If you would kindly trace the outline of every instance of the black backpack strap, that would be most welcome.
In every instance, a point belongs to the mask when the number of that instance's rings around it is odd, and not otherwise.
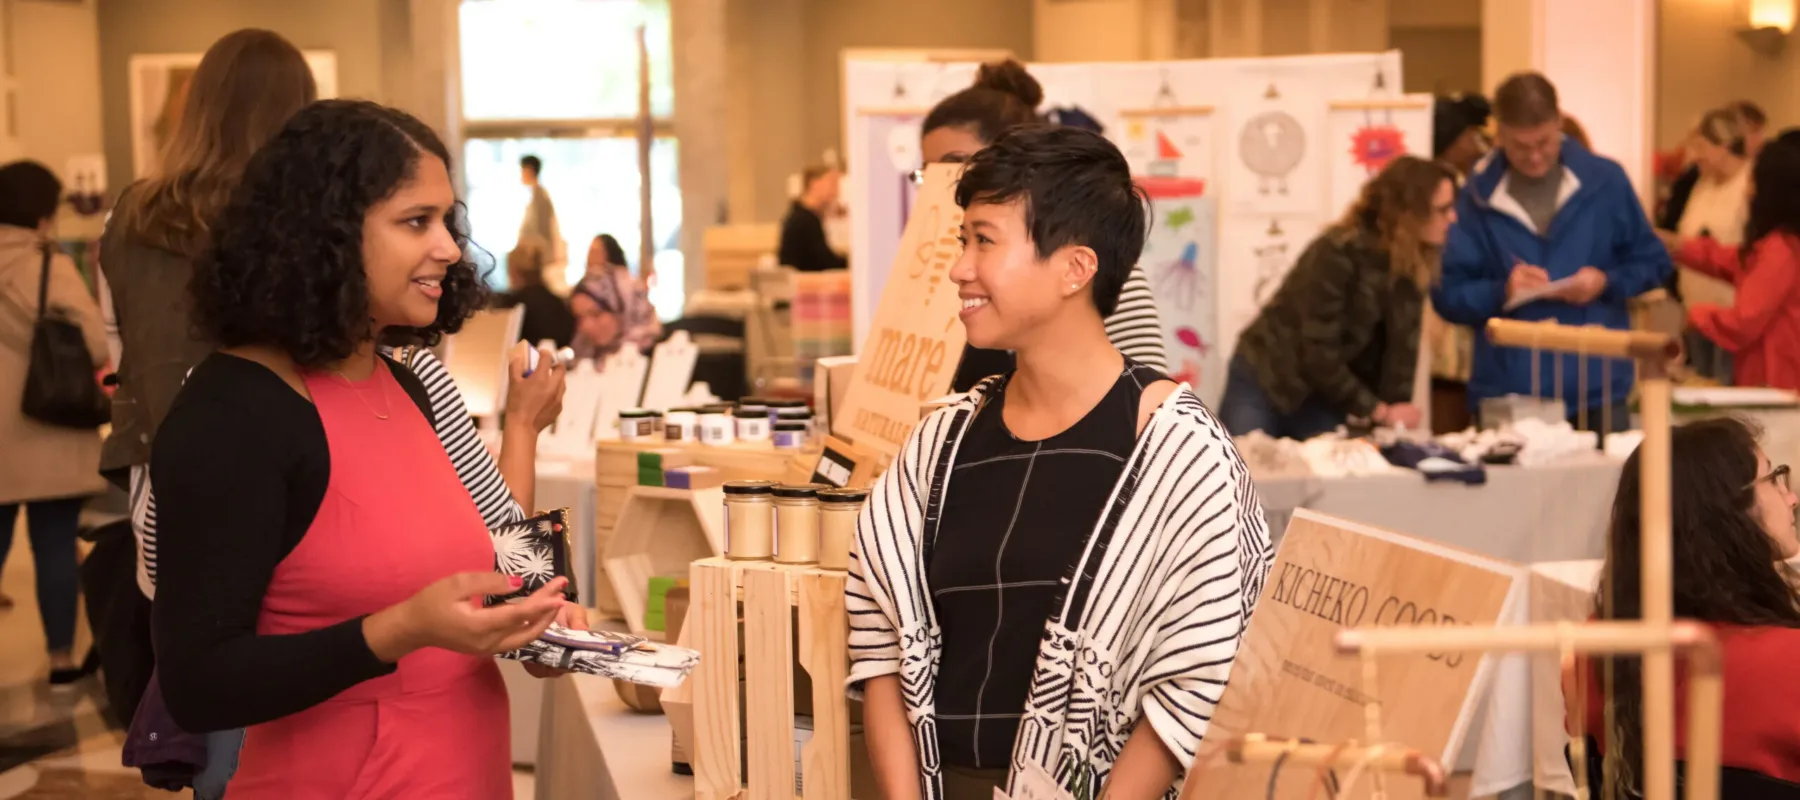
[[[39,290],[38,294],[37,317],[39,321],[43,319],[47,310],[47,297],[53,253],[53,247],[46,242],[42,247],[42,259]]]

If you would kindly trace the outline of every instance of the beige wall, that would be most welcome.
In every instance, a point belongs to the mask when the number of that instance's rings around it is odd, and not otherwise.
[[[10,27],[5,31],[7,55],[13,68],[15,84],[12,108],[12,130],[16,133],[15,156],[36,160],[63,175],[68,157],[102,153],[101,79],[99,46],[96,31],[96,6],[94,0],[49,3],[38,0],[8,0]],[[86,236],[98,234],[99,219],[82,219],[65,208],[58,229],[64,236]]]
[[[1154,9],[1148,8],[1145,0],[1035,0],[1031,20],[1032,46],[1035,60],[1046,62],[1080,62],[1138,60],[1146,58],[1146,14],[1164,12],[1163,3]]]
[[[407,17],[393,7],[406,8],[405,0],[97,0],[101,77],[109,183],[115,191],[131,180],[128,78],[128,60],[135,54],[200,53],[223,34],[245,27],[267,28],[286,36],[300,48],[330,50],[336,53],[340,96],[384,100],[384,41],[406,33],[390,29]]]
[[[725,117],[731,166],[730,219],[737,222],[778,221],[787,206],[787,179],[830,150],[841,150],[841,52],[847,49],[1005,49],[1026,60],[1033,58],[1032,0],[731,0],[727,0],[728,27],[726,53],[729,87]],[[677,52],[677,58],[708,56]]]
[[[1660,150],[1677,145],[1705,111],[1735,99],[1749,99],[1765,107],[1776,130],[1800,120],[1796,93],[1800,91],[1800,57],[1794,52],[1799,43],[1791,39],[1779,57],[1756,52],[1735,33],[1746,21],[1740,4],[1718,0],[1661,0],[1658,39],[1656,145]]]
[[[1406,91],[1445,94],[1457,92],[1487,92],[1482,77],[1482,0],[1388,0],[1390,45],[1402,52]]]

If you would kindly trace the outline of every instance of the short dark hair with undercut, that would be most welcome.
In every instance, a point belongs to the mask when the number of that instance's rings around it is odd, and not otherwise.
[[[1142,252],[1147,232],[1147,196],[1133,181],[1127,161],[1117,147],[1099,134],[1068,126],[1030,125],[1011,129],[972,157],[956,188],[955,200],[964,210],[975,204],[1003,204],[1023,199],[1025,224],[1040,258],[1046,258],[1064,246],[1088,246],[1097,254],[1098,267],[1091,284],[1096,307],[1103,317],[1114,313],[1123,284]]]
[[[1512,128],[1534,127],[1556,120],[1561,116],[1557,92],[1553,84],[1541,73],[1528,71],[1513,74],[1503,81],[1495,92],[1493,111],[1498,124]]]
[[[520,167],[530,169],[534,177],[541,175],[542,161],[536,155],[526,155],[520,159]]]

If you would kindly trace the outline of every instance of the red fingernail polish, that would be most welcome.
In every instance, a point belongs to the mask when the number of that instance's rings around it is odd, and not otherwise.
[[[522,588],[523,582],[522,577],[516,576],[508,576],[509,582],[512,588],[516,590]]]

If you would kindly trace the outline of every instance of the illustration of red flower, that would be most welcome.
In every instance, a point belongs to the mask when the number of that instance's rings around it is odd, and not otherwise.
[[[1392,124],[1361,127],[1352,137],[1352,146],[1350,152],[1355,162],[1371,174],[1378,172],[1394,159],[1407,152],[1403,132]]]

